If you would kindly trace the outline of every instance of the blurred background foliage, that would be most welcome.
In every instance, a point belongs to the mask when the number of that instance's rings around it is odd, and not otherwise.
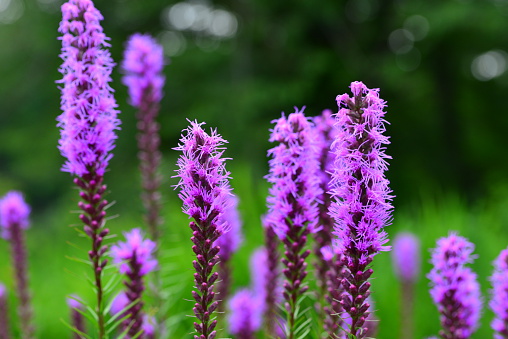
[[[259,218],[264,211],[266,162],[270,121],[293,111],[293,106],[306,106],[307,115],[316,115],[326,108],[336,109],[335,96],[348,91],[349,82],[361,80],[370,88],[380,88],[381,97],[388,102],[388,133],[392,139],[387,152],[393,156],[388,175],[396,197],[395,225],[389,229],[391,235],[402,229],[412,229],[424,239],[424,248],[432,247],[436,238],[445,235],[449,229],[459,229],[483,250],[478,268],[486,292],[491,260],[507,244],[508,158],[506,148],[508,117],[505,98],[508,88],[508,0],[309,0],[278,1],[260,0],[214,1],[96,0],[95,4],[105,17],[103,24],[105,32],[111,39],[113,58],[120,64],[125,40],[134,32],[150,32],[163,44],[167,58],[165,95],[160,114],[162,142],[166,224],[170,235],[185,244],[188,234],[175,192],[171,188],[177,154],[173,150],[188,119],[207,122],[227,139],[233,183],[239,194],[247,232],[254,240],[244,247],[236,260],[244,266],[251,250],[260,243]],[[60,317],[66,318],[63,298],[50,304],[62,290],[50,291],[56,280],[67,294],[81,288],[61,268],[72,265],[63,257],[71,251],[64,241],[74,236],[74,231],[61,231],[66,226],[77,222],[76,216],[67,212],[78,200],[68,174],[59,171],[63,161],[56,147],[59,137],[55,119],[59,114],[58,68],[60,64],[58,33],[61,0],[0,0],[0,195],[11,189],[23,190],[34,210],[34,232],[28,239],[37,251],[32,265],[36,300],[41,305],[54,305]],[[141,218],[136,150],[134,109],[128,105],[126,88],[122,84],[118,66],[113,75],[117,101],[121,110],[122,128],[106,180],[111,191],[110,200],[117,201],[111,213],[120,215],[110,226],[118,231],[139,225]],[[436,333],[437,316],[422,282],[420,312],[434,312],[433,323],[422,313],[418,329],[420,336]],[[39,313],[41,338],[63,338],[61,326],[51,315]],[[385,320],[381,313],[381,338],[390,338],[397,325],[397,315]],[[9,280],[7,246],[1,243],[0,280]],[[379,296],[378,308],[388,316],[394,294],[386,293]],[[394,282],[389,274],[378,279],[380,287]],[[489,337],[488,322],[484,322],[478,338]],[[239,284],[247,284],[244,267],[237,273]],[[388,265],[389,255],[380,255],[378,266]],[[50,281],[41,265],[57,275]]]

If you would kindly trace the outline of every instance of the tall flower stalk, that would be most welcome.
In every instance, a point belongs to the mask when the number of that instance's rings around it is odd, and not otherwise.
[[[333,200],[330,189],[331,174],[333,170],[334,160],[334,155],[331,151],[331,144],[335,140],[338,130],[334,128],[335,120],[330,110],[324,110],[321,115],[314,117],[314,124],[316,151],[318,155],[319,167],[318,173],[319,181],[319,185],[321,189],[321,194],[318,198],[319,203],[318,208],[319,211],[318,218],[319,231],[315,233],[314,252],[316,259],[315,268],[318,290],[317,288],[318,311],[321,315],[321,320],[327,312],[324,311],[325,297],[328,288],[327,273],[330,267],[330,260],[326,260],[323,255],[322,249],[330,246],[332,242],[332,236],[334,224],[334,219],[329,215],[329,210]]]
[[[492,328],[495,330],[494,339],[508,339],[508,248],[501,251],[500,255],[497,258],[494,263],[494,270],[491,281],[493,288],[491,298],[489,305],[492,310],[493,310],[495,317],[491,324]]]
[[[177,186],[180,190],[179,196],[183,202],[183,210],[189,217],[195,219],[189,225],[193,233],[191,239],[194,244],[192,248],[196,256],[193,265],[196,271],[194,278],[196,290],[192,292],[195,303],[193,310],[197,320],[194,324],[195,333],[194,339],[212,339],[216,337],[216,331],[217,321],[214,317],[214,313],[218,306],[218,301],[215,301],[214,285],[219,277],[218,273],[213,271],[215,266],[219,261],[219,246],[214,245],[218,238],[228,230],[228,225],[223,219],[223,215],[227,207],[228,201],[227,197],[230,193],[229,174],[225,168],[225,160],[223,156],[225,140],[213,130],[209,136],[197,122],[192,122],[185,131],[176,150],[183,152],[178,161],[179,168],[177,177],[181,178]]]
[[[401,233],[396,236],[393,245],[392,258],[397,278],[400,280],[402,296],[401,305],[401,338],[408,339],[414,338],[413,327],[415,286],[420,270],[420,242],[416,236],[411,233]]]
[[[143,279],[144,276],[156,269],[157,265],[157,261],[153,256],[156,245],[153,241],[146,239],[140,229],[137,228],[125,233],[126,242],[119,242],[111,247],[111,253],[114,263],[120,264],[120,273],[125,274],[127,279],[124,282],[126,289],[125,295],[127,298],[128,309],[124,311],[129,316],[124,322],[124,328],[128,329],[126,338],[133,338],[137,337],[144,338],[145,336],[141,335],[143,326],[143,321],[144,317],[142,295],[145,289]]]
[[[472,263],[474,258],[472,254],[474,250],[474,245],[466,239],[452,232],[448,237],[441,238],[437,242],[437,246],[432,253],[432,260],[433,268],[428,276],[431,282],[430,294],[439,311],[442,329],[439,333],[442,339],[469,339],[478,326],[482,304],[477,276],[466,264]]]
[[[20,331],[22,339],[30,339],[35,338],[35,333],[32,321],[32,309],[28,281],[27,254],[24,236],[24,232],[29,226],[29,220],[30,208],[25,202],[21,193],[16,191],[9,191],[0,201],[0,225],[2,228],[2,237],[6,238],[10,243],[12,260],[15,274],[16,289],[19,300],[18,312],[20,321]]]
[[[6,287],[2,284],[0,282],[0,339],[10,339],[9,317],[8,316],[7,293]]]
[[[80,190],[81,201],[77,204],[83,213],[79,216],[84,225],[84,231],[90,239],[92,247],[88,254],[92,265],[97,303],[95,309],[99,339],[105,338],[103,270],[109,261],[103,257],[109,248],[103,242],[109,231],[105,226],[107,201],[103,197],[106,191],[106,186],[102,181],[114,148],[115,132],[120,123],[117,117],[116,103],[110,85],[112,68],[114,64],[108,50],[109,44],[100,23],[103,18],[91,0],[70,0],[62,5],[62,19],[59,29],[61,34],[63,63],[60,68],[63,78],[59,81],[61,85],[61,108],[63,112],[58,118],[58,125],[61,129],[61,138],[58,146],[61,153],[67,160],[61,169],[75,176],[74,182]]]
[[[318,164],[316,152],[313,147],[312,130],[312,125],[304,115],[303,111],[296,111],[287,117],[283,116],[277,120],[271,134],[270,141],[279,143],[267,153],[273,158],[269,160],[270,171],[266,178],[272,185],[269,192],[268,202],[269,210],[267,217],[267,223],[272,226],[275,232],[284,244],[285,251],[282,262],[285,267],[283,271],[285,278],[283,295],[286,302],[285,306],[287,313],[287,339],[293,339],[297,334],[297,328],[299,313],[299,302],[309,287],[303,282],[307,274],[307,264],[305,260],[311,252],[306,249],[307,236],[315,231],[316,218],[318,214],[316,198],[320,192],[317,178]]]
[[[353,96],[346,94],[337,96],[338,112],[336,116],[339,133],[332,149],[336,156],[334,171],[332,177],[332,192],[336,200],[331,207],[331,213],[335,220],[335,233],[338,239],[338,249],[343,255],[345,274],[341,282],[344,288],[340,303],[351,319],[351,323],[347,332],[350,338],[364,338],[366,334],[365,322],[368,318],[370,305],[366,299],[370,294],[370,278],[373,272],[370,266],[374,256],[381,251],[386,251],[390,248],[383,245],[387,242],[387,234],[383,229],[391,220],[391,194],[384,172],[388,169],[386,159],[391,158],[385,154],[384,145],[390,143],[385,135],[384,114],[385,102],[379,98],[378,89],[368,89],[362,82],[353,82],[350,86]]]
[[[327,303],[323,308],[324,316],[324,321],[323,325],[327,335],[326,337],[332,339],[337,338],[342,332],[344,325],[342,317],[343,309],[340,303],[343,288],[341,284],[344,274],[343,259],[341,253],[337,251],[335,246],[328,245],[323,247],[321,250],[321,256],[328,268],[325,277],[326,289],[324,292],[324,297]]]
[[[266,277],[259,280],[258,287],[256,288],[260,295],[264,297],[264,309],[263,316],[265,332],[268,336],[275,336],[277,327],[278,305],[282,296],[280,289],[280,270],[279,266],[280,258],[279,247],[280,241],[271,225],[267,224],[265,217],[263,223],[264,238],[266,258],[265,264],[266,270]],[[255,277],[253,281],[257,281]],[[262,275],[259,276],[261,279]]]
[[[137,34],[131,36],[127,42],[122,65],[123,70],[126,74],[123,79],[123,83],[128,87],[131,105],[138,109],[137,116],[139,160],[142,183],[142,199],[146,212],[145,219],[152,239],[158,244],[161,220],[160,212],[161,208],[161,198],[160,194],[161,176],[158,170],[161,161],[159,129],[159,125],[156,120],[159,112],[160,104],[163,95],[162,90],[164,83],[162,72],[164,61],[163,49],[150,35]]]

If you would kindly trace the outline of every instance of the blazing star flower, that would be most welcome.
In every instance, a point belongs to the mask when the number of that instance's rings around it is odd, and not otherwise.
[[[387,169],[386,159],[391,158],[384,153],[384,145],[390,143],[385,135],[384,119],[386,103],[379,96],[378,89],[368,89],[362,82],[353,82],[350,87],[354,97],[345,94],[337,96],[338,112],[336,116],[339,131],[336,141],[331,145],[336,157],[331,186],[335,200],[329,211],[335,220],[335,234],[338,239],[338,249],[343,255],[344,264],[347,270],[346,277],[341,281],[345,289],[341,302],[344,309],[351,317],[352,321],[348,333],[356,338],[364,338],[367,331],[363,327],[368,316],[370,305],[367,301],[370,285],[368,281],[373,271],[369,267],[375,255],[381,251],[390,250],[384,245],[387,241],[387,235],[383,228],[391,222],[391,193],[384,173]]]
[[[494,262],[494,272],[490,280],[491,280],[493,287],[491,295],[491,300],[489,304],[490,307],[493,311],[495,317],[491,324],[492,328],[498,333],[493,334],[495,339],[504,339],[508,338],[508,248],[503,250]]]
[[[142,200],[146,211],[145,218],[152,239],[157,242],[159,238],[160,226],[162,222],[160,214],[161,202],[159,190],[161,183],[161,176],[158,172],[162,156],[159,150],[160,140],[159,131],[160,127],[156,120],[159,110],[160,102],[162,98],[162,90],[164,83],[162,72],[164,62],[163,49],[151,36],[137,33],[129,38],[126,46],[122,68],[126,75],[123,78],[123,82],[128,88],[131,104],[138,109],[137,116],[138,137],[137,135],[142,185]]]
[[[103,339],[106,335],[103,304],[102,273],[107,264],[103,257],[107,250],[107,245],[103,245],[103,240],[109,233],[108,229],[104,228],[107,202],[103,197],[107,187],[103,183],[104,174],[111,158],[116,137],[115,130],[119,129],[120,122],[117,118],[117,105],[110,86],[112,69],[114,64],[107,48],[109,44],[100,23],[103,18],[91,0],[70,0],[62,5],[62,20],[59,27],[62,45],[60,57],[64,60],[59,70],[64,77],[57,82],[61,84],[61,105],[62,113],[57,119],[61,135],[58,148],[66,160],[61,170],[76,176],[73,181],[80,189],[80,195],[83,200],[77,205],[84,212],[79,216],[84,225],[84,232],[91,238],[92,248],[88,255],[93,267],[97,301],[96,307],[98,338]]]
[[[178,161],[178,176],[180,180],[177,186],[180,190],[179,196],[183,202],[183,211],[195,220],[188,224],[194,233],[190,240],[195,244],[192,248],[197,258],[192,263],[196,271],[194,275],[196,290],[192,293],[196,302],[193,310],[199,322],[193,323],[196,333],[195,338],[204,339],[213,339],[216,335],[217,320],[213,320],[213,312],[218,308],[218,303],[215,299],[214,284],[219,276],[217,272],[212,273],[214,267],[219,261],[218,253],[220,249],[215,243],[220,236],[228,231],[230,227],[222,217],[228,207],[228,195],[230,195],[229,174],[225,168],[225,158],[223,158],[223,145],[226,141],[213,130],[210,135],[205,132],[197,122],[192,122],[182,137],[179,146],[175,149],[183,152]]]
[[[261,327],[262,321],[262,311],[260,305],[261,299],[250,290],[248,289],[242,289],[232,296],[229,302],[229,307],[230,311],[228,320],[230,333],[244,339],[255,339],[255,332]]]
[[[60,38],[62,42],[62,52],[60,56],[64,62],[60,68],[63,78],[58,82],[63,84],[61,106],[63,112],[58,118],[58,125],[61,129],[61,136],[59,148],[62,154],[68,160],[61,170],[80,176],[93,172],[103,175],[110,159],[116,136],[115,131],[121,122],[116,118],[118,112],[112,89],[109,84],[111,80],[111,72],[114,64],[109,52],[106,48],[110,46],[100,24],[103,18],[91,0],[70,0],[61,6],[63,18],[58,31],[64,35]]]
[[[164,77],[161,73],[164,65],[164,56],[162,46],[158,44],[154,38],[149,35],[136,33],[131,36],[128,40],[124,55],[124,60],[122,67],[126,74],[123,79],[124,84],[128,87],[132,105],[139,108],[144,104],[151,102],[159,102],[162,98],[162,88],[164,84]]]
[[[399,279],[405,282],[415,282],[420,272],[420,243],[418,238],[414,235],[410,233],[400,233],[395,238],[393,246],[392,257],[396,274]]]
[[[126,240],[125,242],[120,242],[116,245],[112,245],[110,253],[115,263],[120,264],[120,272],[127,275],[137,274],[141,277],[156,269],[157,265],[157,261],[153,257],[153,253],[155,249],[156,245],[153,241],[144,238],[143,232],[138,228],[134,228],[130,232],[124,233]]]
[[[124,234],[127,242],[121,242],[111,247],[111,255],[115,263],[120,263],[120,272],[126,275],[128,279],[124,283],[127,289],[125,295],[127,298],[127,304],[132,304],[125,312],[131,316],[124,321],[123,327],[128,329],[127,333],[129,337],[135,337],[143,328],[144,315],[142,311],[143,303],[141,299],[144,289],[143,276],[154,270],[157,266],[157,261],[152,257],[156,246],[154,242],[148,239],[143,239],[143,234],[140,229],[136,228]],[[115,301],[118,305],[114,308],[117,309],[124,300],[120,299]]]
[[[30,339],[34,338],[34,328],[32,322],[32,313],[31,300],[28,283],[27,254],[23,230],[28,228],[29,224],[28,218],[30,212],[30,208],[25,202],[21,193],[16,191],[10,191],[0,201],[0,225],[2,228],[2,237],[9,240],[11,247],[11,254],[16,280],[16,289],[19,300],[18,310],[21,326],[21,336],[25,339]]]
[[[477,276],[466,264],[472,263],[475,256],[473,256],[474,245],[466,239],[451,232],[448,237],[441,238],[437,242],[437,246],[432,253],[432,260],[433,268],[428,276],[431,281],[431,287],[430,294],[440,313],[442,328],[440,335],[443,339],[468,339],[478,326],[482,304]]]
[[[302,297],[308,286],[302,284],[307,274],[305,260],[311,252],[304,249],[307,241],[307,235],[316,231],[316,221],[318,213],[317,204],[317,197],[321,193],[317,174],[318,170],[317,152],[314,148],[314,143],[311,123],[305,116],[303,112],[295,108],[297,112],[290,114],[287,118],[283,116],[275,121],[275,126],[271,132],[270,141],[279,143],[267,153],[273,158],[269,160],[270,171],[266,178],[272,184],[267,201],[269,209],[266,222],[274,231],[284,243],[285,249],[283,263],[286,267],[283,272],[286,278],[283,295],[286,301],[287,319],[287,328],[290,337],[296,335],[297,313],[298,300]]]

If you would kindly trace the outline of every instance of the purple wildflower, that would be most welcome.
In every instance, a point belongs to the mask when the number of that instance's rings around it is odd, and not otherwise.
[[[115,315],[123,311],[126,311],[126,308],[129,304],[130,303],[128,298],[126,292],[122,291],[117,294],[114,298],[111,304],[110,311],[112,315]],[[119,317],[121,318],[125,316],[125,314],[123,314]]]
[[[29,219],[30,208],[25,202],[21,193],[16,191],[9,191],[0,201],[0,225],[2,228],[2,235],[11,243],[11,253],[15,274],[17,295],[20,301],[18,308],[18,312],[21,324],[20,329],[22,339],[29,339],[34,338],[34,328],[32,322],[32,310],[28,283],[27,254],[23,230],[27,229],[29,225]]]
[[[229,231],[218,238],[214,245],[220,247],[219,254],[218,253],[220,259],[218,269],[220,280],[218,283],[218,289],[219,297],[223,302],[228,299],[231,282],[231,273],[230,260],[232,256],[237,250],[243,240],[241,230],[242,225],[238,209],[238,199],[236,195],[230,195],[226,197],[229,200],[227,208],[222,216],[223,222],[229,226]],[[224,303],[219,303],[219,313],[224,313]]]
[[[395,272],[401,283],[402,300],[401,301],[401,338],[413,339],[414,297],[414,286],[420,272],[420,243],[418,238],[411,233],[401,233],[396,236],[393,244],[392,259],[394,266]]]
[[[418,238],[414,235],[410,233],[400,233],[395,237],[393,245],[392,258],[396,274],[399,279],[404,282],[414,283],[416,280],[420,272],[420,243]]]
[[[431,287],[430,294],[439,311],[442,328],[440,335],[443,339],[466,339],[470,337],[478,325],[482,303],[480,294],[480,290],[476,274],[465,264],[472,263],[475,256],[471,255],[475,246],[466,239],[453,233],[437,241],[437,246],[432,253],[432,260],[433,268],[427,277],[431,280]]]
[[[145,218],[152,239],[158,241],[159,237],[161,220],[160,212],[161,206],[161,197],[159,191],[161,183],[161,177],[158,171],[162,157],[159,148],[160,143],[159,130],[159,125],[156,120],[159,111],[164,79],[162,75],[163,63],[163,48],[149,35],[134,34],[129,39],[126,46],[122,68],[126,74],[123,79],[123,83],[128,87],[131,103],[134,107],[138,108],[137,116],[139,157],[143,191],[142,199],[146,212]]]
[[[83,305],[79,297],[74,295],[72,295],[66,299],[68,307],[71,309],[71,313],[72,325],[77,332],[74,333],[73,338],[78,339],[82,338],[82,334],[81,336],[80,333],[85,333],[85,325],[84,318],[82,313],[84,309]]]
[[[498,333],[493,334],[495,339],[504,339],[508,338],[508,248],[501,251],[500,255],[497,258],[494,263],[494,271],[491,280],[493,287],[491,299],[489,306],[493,310],[495,317],[491,324],[492,328]]]
[[[156,246],[154,242],[148,239],[143,239],[143,234],[140,229],[136,228],[125,234],[126,242],[121,242],[111,247],[111,255],[115,263],[120,264],[120,272],[126,275],[128,279],[124,281],[127,291],[126,290],[127,303],[132,305],[125,311],[130,317],[124,321],[124,327],[128,329],[128,338],[134,338],[142,329],[144,316],[142,311],[143,303],[141,299],[144,288],[143,277],[150,272],[156,269],[157,265],[157,261],[152,257]]]
[[[329,215],[329,210],[333,200],[330,189],[331,174],[333,170],[334,160],[334,155],[331,151],[331,144],[336,138],[339,129],[334,128],[335,119],[332,115],[331,110],[324,110],[321,115],[314,117],[314,127],[316,151],[318,155],[319,167],[318,173],[319,181],[319,185],[321,189],[321,194],[318,198],[319,220],[318,219],[319,231],[315,234],[314,253],[317,259],[315,263],[316,281],[318,286],[317,293],[317,297],[318,303],[316,304],[317,310],[322,318],[327,317],[327,313],[324,309],[325,296],[328,288],[327,275],[330,263],[323,257],[322,248],[330,246],[332,241],[332,235],[334,224],[334,219]]]
[[[243,339],[255,339],[255,332],[261,327],[262,321],[261,298],[248,289],[242,289],[232,296],[229,302],[230,315],[228,320],[230,333]]]
[[[9,319],[8,314],[7,294],[6,287],[2,284],[0,282],[0,339],[10,339]]]
[[[102,259],[108,247],[102,243],[109,231],[105,226],[106,207],[108,203],[103,197],[107,187],[103,184],[103,177],[111,157],[116,137],[115,130],[119,129],[120,122],[117,118],[116,104],[110,84],[112,69],[114,65],[109,52],[106,48],[110,46],[100,24],[103,18],[91,0],[70,0],[62,5],[62,20],[58,31],[62,34],[62,51],[60,55],[63,61],[60,71],[63,75],[61,82],[61,108],[63,112],[58,118],[58,125],[61,129],[61,138],[59,144],[59,149],[62,155],[67,158],[62,170],[76,176],[74,182],[80,189],[80,195],[83,200],[77,205],[85,212],[79,217],[84,224],[84,231],[91,238],[92,246],[89,256],[94,272],[94,281],[96,288],[97,305],[96,312],[99,339],[105,338],[105,331],[102,278],[102,273],[107,263],[107,259]]]
[[[199,322],[193,323],[196,332],[195,339],[213,339],[216,335],[217,320],[213,319],[213,312],[218,308],[218,303],[215,299],[214,284],[218,278],[218,273],[212,270],[219,260],[218,253],[220,249],[214,244],[221,235],[228,231],[229,227],[223,219],[223,215],[227,209],[228,200],[227,196],[230,195],[229,174],[225,168],[225,158],[223,158],[223,146],[226,141],[214,130],[208,135],[197,122],[192,122],[181,139],[181,143],[175,149],[183,152],[178,161],[179,170],[177,176],[180,180],[177,186],[180,190],[179,196],[183,202],[183,211],[194,219],[189,225],[193,232],[191,239],[194,244],[192,248],[197,258],[192,263],[196,271],[194,275],[196,290],[192,292],[196,302],[193,310]]]
[[[124,312],[117,317],[121,318],[128,316],[128,311],[127,307],[130,303],[129,299],[124,291],[118,293],[112,301],[110,311],[111,315],[116,315],[122,311]],[[139,338],[153,339],[155,338],[155,334],[156,320],[152,317],[146,314],[144,314],[142,318],[142,327],[141,327],[143,335]],[[124,331],[128,330],[128,327],[125,326],[130,323],[128,317],[122,326]]]
[[[330,212],[335,220],[335,234],[338,239],[338,249],[343,255],[346,272],[342,282],[345,291],[341,298],[341,304],[352,320],[349,333],[356,338],[364,338],[366,331],[364,326],[369,313],[369,304],[366,299],[370,294],[370,284],[368,280],[374,271],[369,267],[375,255],[380,251],[387,251],[390,247],[383,246],[387,241],[387,233],[382,229],[390,223],[392,211],[390,190],[384,173],[387,169],[386,159],[390,158],[384,151],[384,145],[389,143],[388,137],[384,136],[385,128],[384,112],[385,102],[379,98],[378,89],[368,89],[362,82],[353,82],[350,87],[354,97],[345,94],[337,96],[338,112],[336,116],[339,133],[331,148],[336,157],[334,171],[332,175],[332,192],[336,200],[332,205]]]
[[[316,221],[318,213],[316,199],[320,192],[317,176],[318,167],[317,154],[314,148],[311,122],[306,118],[303,112],[295,108],[296,112],[273,121],[276,125],[271,132],[270,141],[280,143],[267,153],[273,158],[269,160],[270,172],[266,178],[272,184],[267,201],[269,209],[266,222],[272,227],[284,244],[285,248],[283,263],[286,267],[283,271],[286,278],[283,295],[286,301],[288,337],[291,339],[296,335],[297,314],[298,301],[309,287],[302,283],[307,274],[305,259],[310,255],[310,250],[304,250],[307,240],[307,235],[316,231]]]

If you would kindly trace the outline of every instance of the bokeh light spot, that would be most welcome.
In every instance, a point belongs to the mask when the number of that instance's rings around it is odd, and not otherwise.
[[[420,15],[412,15],[405,20],[403,27],[413,35],[414,41],[419,41],[426,37],[429,31],[430,26],[428,20],[424,16]]]
[[[507,56],[504,51],[496,50],[492,50],[478,56],[474,59],[471,65],[471,72],[475,78],[481,81],[487,81],[500,76],[506,71],[507,65]]]
[[[405,29],[396,29],[389,35],[388,41],[390,48],[394,53],[399,54],[407,53],[413,48],[414,42],[414,38],[413,34],[409,31]]]

